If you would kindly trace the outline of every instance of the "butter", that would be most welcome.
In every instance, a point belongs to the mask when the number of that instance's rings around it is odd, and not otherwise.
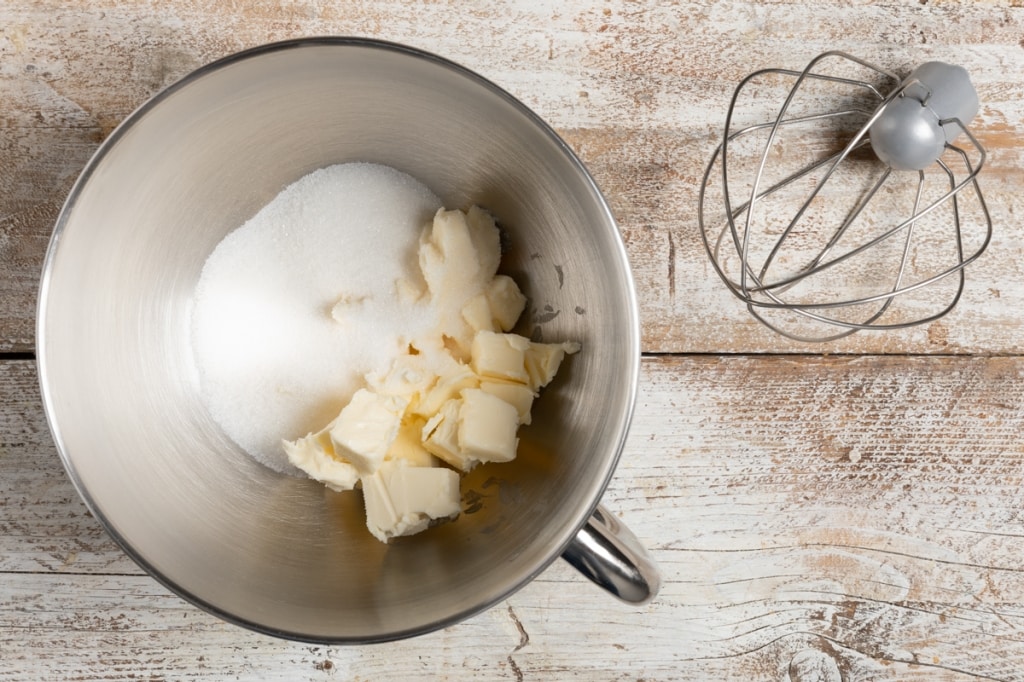
[[[458,443],[463,461],[469,463],[468,467],[459,467],[468,470],[478,463],[495,462],[509,462],[515,458],[518,441],[516,434],[519,423],[518,412],[515,407],[494,395],[478,389],[467,389],[462,392],[462,400],[458,415]]]
[[[462,309],[462,316],[474,333],[482,330],[493,332],[509,331],[513,328],[525,307],[526,299],[512,278],[505,275],[496,275],[486,286],[485,290],[467,300]]]
[[[419,264],[438,321],[435,334],[446,341],[453,356],[461,360],[468,359],[472,334],[479,328],[488,328],[491,311],[483,309],[482,303],[486,303],[486,296],[480,301],[472,301],[480,294],[484,292],[495,275],[500,259],[500,233],[491,216],[480,208],[474,207],[465,213],[458,210],[438,210],[429,228],[425,229],[420,241]]]
[[[353,465],[360,475],[372,474],[378,468],[396,437],[408,400],[399,396],[382,395],[361,388],[353,396],[351,401],[343,408],[330,431],[330,438],[336,454]]]
[[[465,214],[457,210],[448,211],[441,209],[435,215],[432,225],[424,234],[420,244],[419,257],[420,266],[429,291],[436,298],[444,298],[465,293],[473,281],[480,278],[482,267]]]
[[[323,483],[331,489],[339,492],[353,489],[359,479],[359,473],[352,464],[336,458],[328,429],[310,434],[294,441],[282,441],[283,447],[290,463],[308,474],[310,478]]]
[[[471,348],[471,365],[474,372],[481,377],[489,377],[508,380],[526,384],[530,378],[525,365],[525,354],[530,345],[530,341],[524,337],[513,334],[502,334],[486,331],[478,331],[474,337]]]
[[[483,292],[469,299],[463,307],[461,312],[462,316],[465,321],[473,331],[477,331],[484,330],[492,332],[499,328],[495,320],[492,315],[491,306],[486,295]]]
[[[547,385],[555,376],[566,354],[574,354],[580,350],[580,344],[573,342],[545,344],[531,342],[524,354],[525,367],[529,378],[529,386],[535,391]]]
[[[437,414],[425,424],[422,432],[424,448],[448,464],[464,472],[470,471],[481,463],[494,462],[508,462],[515,458],[518,441],[516,434],[519,423],[519,414],[517,408],[497,396],[478,388],[467,388],[462,391],[460,397],[448,400]]]
[[[503,400],[513,406],[517,411],[519,424],[528,425],[532,422],[531,410],[536,394],[530,387],[519,383],[497,379],[488,378],[480,381],[480,389]]]
[[[499,266],[501,256],[500,233],[491,214],[478,206],[474,205],[465,213],[465,218],[473,245],[479,269],[479,284],[484,285],[494,277]]]
[[[427,528],[432,522],[457,516],[460,510],[459,474],[447,468],[432,468],[408,466],[389,462],[372,475],[363,478],[363,494],[368,529],[379,541],[387,543],[390,538],[418,533]]]
[[[369,531],[380,540],[412,534],[459,513],[459,472],[468,472],[480,464],[509,462],[516,457],[519,426],[531,424],[531,408],[541,389],[553,380],[566,355],[579,351],[578,343],[536,343],[511,332],[526,306],[526,298],[512,277],[496,274],[500,259],[500,235],[491,215],[474,206],[468,212],[439,210],[421,236],[419,251],[422,284],[405,277],[394,282],[401,301],[426,306],[437,316],[434,331],[408,340],[408,348],[388,366],[366,374],[367,387],[356,392],[334,421],[322,431],[283,445],[292,463],[335,490],[350,490],[361,482]],[[331,313],[339,323],[354,324],[365,298],[341,296]]]
[[[484,296],[487,302],[494,327],[491,331],[510,331],[515,325],[524,310],[527,300],[513,279],[505,275],[496,275],[487,286]]]
[[[426,422],[421,432],[423,446],[429,452],[452,466],[465,471],[465,462],[459,447],[458,436],[458,419],[461,402],[459,398],[452,398],[445,402],[434,416]]]

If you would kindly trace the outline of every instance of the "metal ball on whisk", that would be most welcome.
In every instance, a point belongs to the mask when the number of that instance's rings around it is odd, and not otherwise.
[[[715,271],[757,319],[786,337],[801,341],[830,341],[864,329],[897,329],[934,321],[954,308],[964,290],[964,268],[980,256],[992,237],[991,219],[977,180],[986,152],[966,127],[978,111],[978,96],[964,68],[940,62],[925,62],[903,80],[886,70],[841,52],[827,52],[813,59],[804,70],[766,69],[751,74],[737,86],[729,106],[724,134],[707,167],[701,187],[698,210],[700,232]],[[784,88],[788,94],[772,120],[758,123],[767,89]],[[740,107],[753,104],[755,122],[739,126]],[[825,70],[825,65],[858,71],[862,78]],[[717,191],[721,196],[720,211],[711,197]]]

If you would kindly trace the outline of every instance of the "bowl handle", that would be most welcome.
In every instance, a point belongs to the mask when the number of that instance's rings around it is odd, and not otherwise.
[[[591,517],[562,554],[563,558],[590,580],[625,602],[640,605],[650,602],[657,594],[661,586],[661,578],[656,565],[633,533],[613,515],[599,505]]]

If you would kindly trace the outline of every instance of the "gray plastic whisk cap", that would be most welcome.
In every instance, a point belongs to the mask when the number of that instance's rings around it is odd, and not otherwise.
[[[961,67],[940,62],[928,62],[919,66],[901,85],[902,94],[888,103],[871,126],[869,133],[872,147],[878,158],[896,170],[922,170],[936,161],[941,155],[947,143],[951,143],[977,114],[979,107],[978,96],[966,70]]]

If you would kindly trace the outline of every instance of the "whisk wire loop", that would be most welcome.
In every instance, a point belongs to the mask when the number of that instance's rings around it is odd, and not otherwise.
[[[757,320],[784,336],[799,341],[831,341],[864,329],[897,329],[933,321],[950,312],[964,293],[964,268],[979,257],[991,241],[992,223],[977,178],[986,158],[985,150],[959,117],[940,117],[928,107],[936,92],[936,63],[925,64],[901,82],[895,74],[843,52],[831,51],[814,58],[803,70],[761,69],[743,79],[733,93],[726,116],[725,130],[705,169],[698,198],[698,221],[703,244],[717,275]],[[898,187],[890,188],[893,166],[875,159],[875,178],[832,230],[820,236],[825,242],[808,256],[795,256],[804,263],[790,272],[769,277],[798,228],[807,232],[805,225],[828,184],[839,181],[839,172],[851,163],[851,158],[869,144],[880,155],[873,128],[882,117],[887,117],[886,126],[906,112],[912,98],[920,103],[923,118],[933,117],[941,135],[939,157],[932,162],[948,177],[948,190],[933,199],[925,196],[926,171],[918,169],[910,215],[887,229],[870,228],[864,242],[846,246],[841,253],[833,254],[839,244],[849,239],[854,227],[872,223],[872,208],[884,187],[888,196],[897,193]],[[860,124],[840,150],[785,173],[779,180],[769,180],[766,172],[783,130],[857,118]],[[865,257],[902,233],[889,285],[877,294],[808,296],[808,282],[830,281],[841,264],[849,271],[858,257]],[[793,81],[773,120],[735,129],[733,121],[746,87],[761,77],[783,77]],[[807,178],[814,181],[782,229],[767,241],[767,253],[757,266],[752,255],[758,226],[754,210]],[[933,272],[910,272],[923,224],[941,223],[946,205],[956,255],[952,263]],[[876,102],[872,109],[852,105],[832,111],[790,115],[790,111],[805,85],[813,81],[854,90]],[[956,273],[960,275],[950,298],[936,310],[914,310],[887,317],[898,297],[921,290]],[[738,159],[751,165],[742,204],[733,204],[732,148],[745,136],[767,135],[757,155]],[[826,58],[850,62],[899,84],[886,94],[869,81],[814,71]],[[983,233],[981,244],[966,256],[962,220],[963,206],[958,196],[970,187]],[[725,219],[715,237],[707,220],[709,190],[719,165]],[[841,329],[837,332],[808,334],[765,316],[769,310]],[[960,159],[967,172],[961,179],[940,156],[946,150]],[[950,142],[961,134],[967,140],[971,154]],[[907,100],[901,111],[889,116],[887,109],[896,100]],[[736,264],[722,252],[731,238]],[[937,99],[950,102],[948,89]],[[802,241],[813,238],[801,232]]]

